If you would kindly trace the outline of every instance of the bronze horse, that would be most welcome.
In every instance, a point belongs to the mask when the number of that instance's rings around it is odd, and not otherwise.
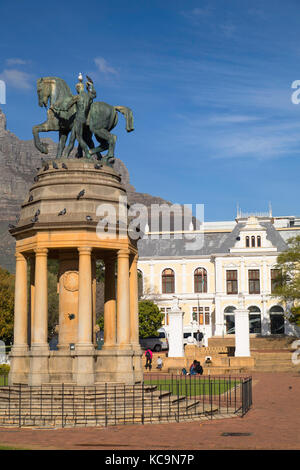
[[[69,87],[63,79],[56,77],[42,77],[37,82],[37,90],[39,106],[47,108],[47,120],[43,123],[33,127],[34,144],[41,153],[48,154],[47,144],[42,142],[39,137],[39,132],[59,131],[59,137],[56,158],[62,157],[67,138],[72,129],[76,111],[76,106],[74,103],[68,110],[68,104],[71,100],[73,96]],[[134,130],[133,123],[133,115],[130,108],[123,106],[113,106],[103,102],[92,102],[84,132],[84,140],[88,144],[90,157],[95,154],[104,159],[107,163],[112,164],[114,160],[114,153],[116,140],[116,136],[109,132],[117,125],[118,119],[118,112],[122,113],[125,117],[126,121],[126,129],[128,133]],[[93,133],[100,145],[95,148],[92,138]],[[102,157],[100,152],[108,150],[107,156]],[[81,148],[78,155],[82,154]]]

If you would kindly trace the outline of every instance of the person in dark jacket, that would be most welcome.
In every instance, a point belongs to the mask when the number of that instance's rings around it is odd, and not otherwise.
[[[145,368],[147,369],[149,366],[149,371],[151,371],[152,365],[152,351],[149,349],[147,349],[145,354],[146,358],[146,363]]]
[[[203,374],[203,369],[199,361],[196,361],[195,369],[196,373],[196,374],[201,375]]]

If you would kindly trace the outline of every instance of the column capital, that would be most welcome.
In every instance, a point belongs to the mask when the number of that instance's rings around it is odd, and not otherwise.
[[[15,253],[16,260],[19,261],[26,261],[26,258],[24,254],[20,252],[16,252],[18,253]]]
[[[130,250],[126,249],[122,249],[118,250],[117,254],[118,258],[129,258],[130,254]]]
[[[33,251],[35,251],[35,255],[38,256],[43,256],[47,257],[48,251],[48,249],[46,248],[37,248]]]
[[[84,246],[80,247],[77,248],[79,253],[82,254],[91,254],[92,252],[92,247]]]

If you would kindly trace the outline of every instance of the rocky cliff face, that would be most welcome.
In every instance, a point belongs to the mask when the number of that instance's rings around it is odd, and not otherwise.
[[[20,140],[16,135],[7,130],[6,119],[5,114],[0,110],[0,265],[12,272],[15,270],[15,260],[14,256],[15,244],[14,240],[8,231],[8,223],[14,224],[20,210],[20,207],[27,195],[30,187],[33,183],[33,179],[37,172],[37,168],[41,168],[41,157],[43,156],[45,160],[54,159],[56,152],[56,144],[49,138],[42,140],[48,143],[49,154],[46,156],[41,154],[35,147],[32,138],[27,141]],[[130,204],[138,202],[148,206],[153,203],[159,204],[166,203],[163,199],[146,194],[136,192],[134,187],[130,184],[130,180],[128,170],[122,161],[117,158],[114,169],[122,175],[122,181],[127,190],[128,196],[128,200]]]

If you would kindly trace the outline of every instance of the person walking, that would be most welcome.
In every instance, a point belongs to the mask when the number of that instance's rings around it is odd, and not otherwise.
[[[149,371],[151,371],[152,365],[152,351],[149,349],[147,349],[145,353],[146,359],[146,363],[145,368],[147,369],[149,366]]]
[[[162,369],[163,363],[163,362],[160,356],[158,356],[157,361],[157,366],[156,368],[160,370]]]

